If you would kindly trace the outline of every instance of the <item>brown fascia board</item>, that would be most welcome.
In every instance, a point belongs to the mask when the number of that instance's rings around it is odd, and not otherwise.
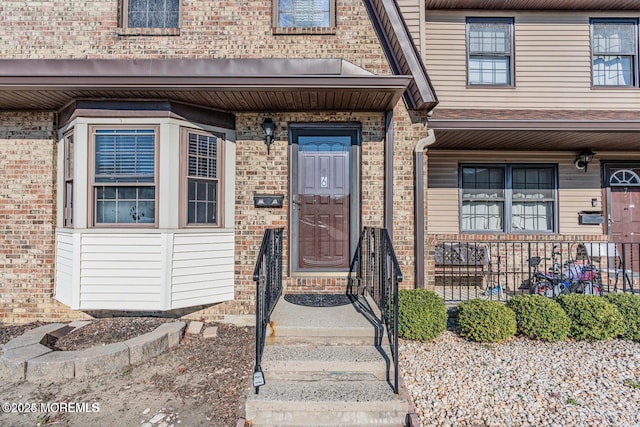
[[[635,132],[640,131],[640,120],[636,121],[624,120],[602,120],[598,121],[570,120],[466,120],[444,119],[428,119],[429,128],[436,130],[461,130],[468,131],[472,130],[519,131],[567,131],[578,132],[583,131],[587,132],[594,131],[626,131]]]
[[[430,111],[438,104],[437,96],[429,78],[426,69],[399,9],[396,0],[366,0],[364,1],[380,42],[394,73],[398,75],[411,75],[413,79],[404,95],[405,102],[408,109]]]
[[[97,59],[69,60],[47,59],[41,60],[19,59],[15,60],[0,60],[0,90],[14,90],[117,89],[212,90],[280,89],[294,91],[300,89],[376,89],[403,90],[411,83],[411,76],[380,76],[364,72],[358,73],[342,74],[343,70],[353,71],[355,66],[342,67],[342,60],[336,59],[260,60],[237,59],[219,60],[110,60]]]
[[[637,0],[425,0],[425,6],[427,10],[463,9],[476,10],[578,10],[609,11],[635,11],[640,10],[640,2]]]

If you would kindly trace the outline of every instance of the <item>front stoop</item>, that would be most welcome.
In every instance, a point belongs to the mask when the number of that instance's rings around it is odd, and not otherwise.
[[[272,315],[273,332],[267,340],[261,365],[266,382],[255,395],[252,388],[245,402],[245,417],[254,427],[269,426],[287,427],[300,426],[404,426],[409,407],[408,401],[401,395],[394,395],[390,380],[393,376],[388,348],[375,345],[380,329],[370,315],[362,315],[362,306],[358,310],[352,305],[327,308],[315,308],[296,306],[280,299]]]

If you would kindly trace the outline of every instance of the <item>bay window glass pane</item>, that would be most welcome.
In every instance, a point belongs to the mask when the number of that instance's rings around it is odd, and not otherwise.
[[[142,130],[128,129],[126,130],[96,130],[95,139],[95,182],[102,182],[129,183],[154,182],[155,162],[155,130]]]
[[[187,220],[188,224],[215,224],[217,221],[217,182],[206,180],[188,179]]]
[[[278,27],[299,27],[303,28],[314,27],[327,27],[331,26],[331,0],[278,0]]]
[[[147,223],[155,223],[155,187],[96,187],[95,195],[96,199],[96,223],[130,224]]]
[[[201,133],[189,132],[187,136],[187,224],[217,224],[218,190],[218,138],[214,135]]]

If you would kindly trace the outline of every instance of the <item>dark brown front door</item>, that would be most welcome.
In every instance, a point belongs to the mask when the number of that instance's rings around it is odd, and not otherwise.
[[[354,126],[333,127],[325,125],[295,127],[291,134],[292,158],[291,187],[292,211],[291,262],[293,271],[308,272],[335,272],[348,270],[354,245],[357,240],[357,205],[354,205],[357,179],[357,167],[354,161],[359,132]]]
[[[349,263],[349,151],[299,151],[298,196],[300,205],[299,224],[299,267],[304,268],[347,268]]]

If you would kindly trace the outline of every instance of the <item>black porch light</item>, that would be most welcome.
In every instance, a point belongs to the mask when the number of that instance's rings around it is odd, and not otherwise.
[[[584,169],[585,174],[587,171],[588,164],[592,161],[593,157],[595,154],[589,149],[584,149],[580,151],[580,152],[577,156],[575,161],[575,165],[577,169]]]
[[[276,127],[275,123],[274,123],[270,117],[266,117],[261,124],[261,126],[265,134],[265,143],[267,147],[267,154],[269,154],[270,146],[274,139],[274,131]]]

